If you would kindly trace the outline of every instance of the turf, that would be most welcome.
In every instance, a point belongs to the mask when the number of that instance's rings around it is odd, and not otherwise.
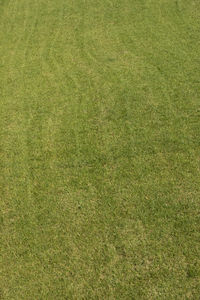
[[[49,0],[0,0],[0,229],[0,299],[49,299],[199,299],[200,291],[200,175],[199,168],[200,138],[199,134],[200,124],[200,4],[199,0]]]

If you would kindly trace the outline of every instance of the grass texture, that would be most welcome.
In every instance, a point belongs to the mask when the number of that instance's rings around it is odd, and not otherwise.
[[[0,299],[10,300],[15,299],[23,300],[106,299],[115,300],[128,299],[200,299],[200,174],[199,170],[200,138],[199,134],[200,126],[200,0],[3,0],[0,4],[0,256]]]

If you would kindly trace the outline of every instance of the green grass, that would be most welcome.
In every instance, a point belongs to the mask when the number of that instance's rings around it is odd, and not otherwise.
[[[199,167],[200,139],[199,133],[200,127],[200,0],[194,0],[25,0],[0,0],[0,226],[0,299],[38,300],[91,299],[199,299],[200,291],[200,173]]]

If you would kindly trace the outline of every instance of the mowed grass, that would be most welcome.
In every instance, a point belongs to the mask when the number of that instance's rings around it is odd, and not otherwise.
[[[0,299],[40,300],[93,299],[200,299],[200,174],[199,170],[200,138],[200,4],[199,0],[40,0],[0,0],[0,229]]]

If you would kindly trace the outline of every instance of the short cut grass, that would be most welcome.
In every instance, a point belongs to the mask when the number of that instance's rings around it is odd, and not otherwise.
[[[200,222],[199,218],[200,180],[199,164],[200,142],[199,132],[200,128],[200,0],[30,0],[0,0],[0,226],[0,299],[38,300],[91,299],[148,299],[200,299]]]

